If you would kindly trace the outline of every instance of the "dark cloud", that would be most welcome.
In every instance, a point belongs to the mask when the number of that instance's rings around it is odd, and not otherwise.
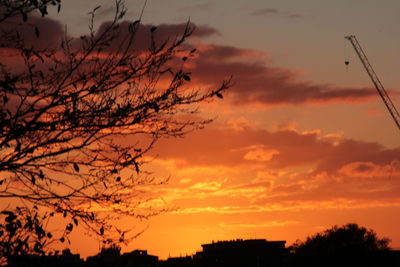
[[[114,15],[116,11],[116,9],[114,5],[105,5],[107,6],[103,6],[96,11],[96,16],[101,17],[107,16]]]
[[[161,25],[143,24],[139,25],[132,47],[132,51],[139,52],[149,49],[151,44],[151,28],[156,27],[154,33],[156,45],[160,45],[166,41],[170,42],[180,37],[184,33],[187,23],[182,23],[178,24],[159,24]],[[129,34],[129,28],[132,22],[124,21],[118,24],[118,28],[115,29],[116,37],[109,45],[108,50],[117,51],[120,47],[122,43],[126,42],[126,39]],[[206,25],[196,25],[190,22],[189,28],[194,30],[190,38],[198,37],[199,38],[203,38],[219,33],[216,29]],[[105,22],[100,25],[94,38],[99,38],[110,26],[112,22]]]
[[[264,9],[259,9],[254,11],[251,13],[249,14],[251,15],[260,16],[258,15],[274,14],[278,14],[280,13],[277,9],[273,8],[262,8]]]
[[[283,17],[292,18],[299,18],[303,17],[302,15],[298,14],[289,13],[283,12],[277,9],[273,8],[264,8],[253,11],[249,14],[252,16],[259,16],[274,15],[278,15]]]
[[[253,103],[268,104],[283,104],[290,103],[294,104],[305,103],[321,103],[351,101],[362,101],[376,96],[375,90],[368,88],[342,88],[329,85],[317,84],[307,81],[300,81],[295,73],[287,69],[271,67],[262,62],[257,61],[257,56],[254,51],[228,46],[211,45],[203,48],[200,52],[199,58],[195,62],[195,66],[192,70],[194,79],[199,83],[208,84],[206,83],[215,84],[221,81],[221,77],[233,76],[234,84],[229,91],[229,98],[232,103],[238,105],[244,105]]]
[[[23,39],[24,45],[27,48],[33,47],[38,50],[45,49],[53,49],[60,45],[64,32],[62,25],[59,22],[47,17],[42,17],[38,15],[33,13],[28,15],[28,21],[23,23],[22,16],[13,17],[9,19],[5,22],[0,24],[0,31],[5,32],[9,31],[12,32],[18,32],[19,36]],[[4,39],[0,41],[2,47],[13,48],[14,42]]]

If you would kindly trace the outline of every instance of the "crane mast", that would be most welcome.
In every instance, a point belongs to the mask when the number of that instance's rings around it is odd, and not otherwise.
[[[378,92],[386,106],[394,121],[399,129],[400,131],[400,117],[399,113],[390,98],[379,79],[372,67],[368,59],[358,41],[354,35],[344,37],[350,41],[358,56],[376,88]]]

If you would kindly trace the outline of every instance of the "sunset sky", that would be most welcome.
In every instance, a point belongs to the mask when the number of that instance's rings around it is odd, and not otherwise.
[[[189,20],[198,28],[188,42],[198,48],[198,55],[187,65],[192,74],[192,87],[213,87],[231,75],[233,84],[221,99],[200,106],[199,116],[216,119],[203,130],[191,133],[182,139],[166,139],[161,141],[151,153],[153,158],[147,168],[159,176],[171,177],[168,184],[151,188],[151,193],[172,210],[141,223],[126,218],[122,222],[138,231],[147,230],[123,250],[144,249],[162,258],[190,254],[201,249],[200,244],[218,240],[242,238],[265,238],[271,240],[286,240],[288,245],[331,226],[353,222],[375,230],[378,234],[392,239],[392,247],[400,249],[400,133],[375,90],[349,42],[343,36],[355,34],[396,106],[400,109],[400,69],[399,50],[400,0],[218,0],[148,0],[142,19],[143,24],[159,25],[160,34],[178,34],[176,25],[181,25]],[[100,4],[97,27],[112,17],[114,0],[64,0],[60,14],[51,11],[50,17],[66,26],[70,35],[77,36],[87,33],[88,12]],[[73,238],[72,250],[84,256],[98,253],[98,243],[76,234]],[[144,4],[144,0],[126,0],[127,20],[136,21]],[[347,60],[351,61],[348,67],[343,63]]]

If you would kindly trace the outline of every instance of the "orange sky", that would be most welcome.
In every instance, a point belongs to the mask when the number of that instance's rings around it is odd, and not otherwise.
[[[400,88],[398,50],[400,37],[396,34],[398,30],[400,3],[396,0],[374,1],[357,0],[323,1],[302,0],[240,1],[178,1],[148,0],[143,22],[149,24],[167,24],[160,30],[164,35],[173,34],[177,29],[174,25],[184,23],[188,17],[197,25],[197,32],[188,42],[199,49],[198,57],[190,63],[193,86],[215,86],[225,78],[233,75],[233,85],[223,98],[200,107],[202,118],[217,118],[203,130],[189,134],[185,139],[163,139],[150,154],[151,163],[146,167],[158,176],[171,177],[168,184],[149,188],[150,194],[157,197],[154,203],[168,206],[172,210],[142,223],[126,218],[120,223],[138,231],[147,228],[144,233],[123,250],[144,249],[162,258],[190,254],[201,249],[200,244],[217,240],[244,238],[264,238],[274,240],[287,240],[288,244],[331,226],[354,222],[376,231],[378,235],[392,238],[392,247],[400,247],[400,150],[399,141],[400,133],[386,110],[349,44],[343,37],[349,33],[357,35],[383,83],[390,91],[396,106],[400,109]],[[82,34],[89,10],[101,3],[103,12],[98,26],[110,16],[110,1],[90,1],[64,0],[61,14],[50,17],[69,25],[71,34]],[[72,239],[72,250],[86,256],[97,253],[99,244],[76,232]],[[144,1],[127,1],[128,17],[135,19]],[[348,58],[351,62],[347,70],[343,64]]]

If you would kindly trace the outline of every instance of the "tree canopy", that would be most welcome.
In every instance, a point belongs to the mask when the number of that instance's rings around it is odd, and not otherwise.
[[[23,226],[37,237],[21,240],[34,252],[43,252],[45,239],[51,237],[63,242],[68,239],[68,234],[78,225],[101,237],[105,243],[116,241],[112,233],[119,233],[117,240],[122,241],[126,240],[125,232],[112,226],[111,219],[121,215],[146,218],[162,211],[149,205],[144,185],[164,183],[165,179],[158,179],[143,169],[146,154],[160,138],[171,136],[180,137],[193,130],[201,128],[212,120],[193,115],[198,112],[195,104],[209,101],[215,96],[222,98],[222,93],[229,85],[229,81],[223,81],[220,87],[212,89],[194,89],[190,87],[191,73],[185,71],[185,63],[196,54],[196,49],[185,42],[196,28],[190,23],[181,26],[179,34],[172,34],[165,38],[158,37],[158,28],[153,25],[143,25],[139,19],[131,21],[125,19],[127,11],[122,0],[116,0],[114,19],[102,24],[98,30],[93,27],[98,7],[90,13],[88,34],[73,38],[56,23],[47,17],[47,6],[54,5],[61,9],[61,1],[10,1],[1,0],[0,5],[0,197],[3,203],[9,203],[0,214],[3,219],[2,227]],[[57,236],[41,231],[42,223],[35,221],[41,218],[46,220],[54,215],[65,219],[65,229]],[[54,32],[62,32],[59,39],[42,34],[50,29],[53,22]],[[2,239],[10,242],[16,237],[17,231],[6,231],[8,236]],[[33,207],[38,211],[37,216],[23,212]],[[36,223],[39,227],[28,227]]]
[[[383,265],[368,265],[371,264],[377,264],[381,259],[382,254],[380,252],[388,251],[390,239],[384,238],[379,238],[376,233],[372,230],[367,229],[356,224],[351,223],[341,226],[335,226],[322,232],[316,234],[307,238],[304,242],[299,241],[293,245],[293,250],[295,262],[300,266],[375,266],[385,266]],[[350,262],[357,265],[348,265]]]

